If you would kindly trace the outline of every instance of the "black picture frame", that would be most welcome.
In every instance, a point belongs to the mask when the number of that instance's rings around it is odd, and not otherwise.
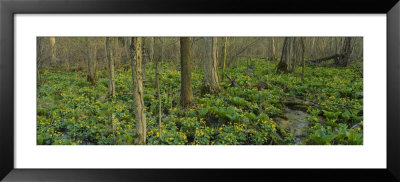
[[[218,1],[208,0],[196,0],[192,1],[176,0],[163,1],[159,0],[79,0],[0,0],[0,119],[0,179],[7,181],[162,181],[224,181],[229,179],[249,181],[254,179],[280,181],[400,181],[400,126],[399,121],[400,115],[399,108],[400,100],[399,96],[400,86],[399,82],[400,74],[400,40],[399,31],[400,3],[396,0],[379,1],[357,0],[338,0],[332,1],[310,0],[297,1],[291,0],[273,0],[269,1],[253,0],[222,0]],[[387,169],[382,169],[100,169],[14,169],[14,51],[14,14],[30,14],[32,13],[66,13],[70,14],[103,13],[232,13],[360,13],[379,13],[387,15]]]

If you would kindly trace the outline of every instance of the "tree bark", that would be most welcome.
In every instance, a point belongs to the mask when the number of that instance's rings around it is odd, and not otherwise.
[[[131,43],[131,48],[130,46],[131,54],[132,77],[133,79],[133,105],[135,113],[136,125],[136,129],[135,144],[140,145],[146,145],[146,125],[145,108],[143,99],[143,95],[142,62],[142,37],[133,37]]]
[[[51,37],[49,38],[50,44],[50,48],[51,60],[51,64],[54,65],[56,64],[56,41],[55,37]]]
[[[351,41],[351,37],[345,37],[343,45],[341,52],[341,54],[339,58],[335,60],[336,65],[344,67],[348,65],[350,57],[350,56],[352,49]]]
[[[286,37],[284,41],[282,52],[282,54],[280,62],[278,64],[277,71],[280,72],[282,72],[281,71],[286,73],[290,72],[290,58],[291,44],[292,38],[290,37]]]
[[[115,62],[114,58],[115,42],[115,38],[106,37],[105,44],[106,59],[107,59],[109,75],[108,96],[110,97],[114,97],[115,95],[115,89],[114,70],[114,62]]]
[[[224,81],[225,71],[226,65],[227,51],[228,41],[228,37],[225,37],[224,45],[223,54],[223,61],[222,76],[222,81]]]
[[[97,78],[96,77],[96,71],[97,53],[97,42],[95,38],[87,38],[86,42],[87,44],[87,64],[88,62],[87,69],[88,73],[87,77],[88,83],[89,81],[92,85],[96,85]]]
[[[204,94],[208,93],[211,94],[215,94],[219,92],[220,92],[220,88],[218,76],[217,52],[217,38],[205,37],[204,40],[204,77],[203,84],[201,89],[201,93]]]
[[[127,37],[125,37],[124,40],[125,47],[124,48],[125,58],[123,62],[123,64],[124,66],[129,64],[130,56],[130,52],[131,38]]]
[[[304,47],[302,46],[302,42],[301,38],[297,37],[286,37],[284,43],[282,51],[282,56],[280,61],[278,64],[277,71],[287,73],[295,71],[297,64],[299,64],[303,62],[304,52]]]
[[[144,80],[146,80],[146,69],[147,57],[148,59],[147,55],[147,51],[146,53],[147,50],[145,48],[146,43],[145,42],[146,38],[142,38],[142,75],[143,73],[142,78]]]
[[[316,37],[313,37],[311,43],[311,49],[310,47],[311,51],[311,57],[314,58],[315,58],[315,45]]]
[[[150,37],[149,40],[150,38],[149,51],[149,61],[152,62],[154,61],[154,37]]]
[[[191,106],[193,101],[192,85],[191,80],[191,72],[190,51],[190,38],[188,37],[181,37],[180,40],[181,63],[181,92],[180,101],[182,106],[187,108]]]
[[[272,59],[270,60],[275,60],[276,58],[276,54],[275,41],[274,37],[272,37]]]

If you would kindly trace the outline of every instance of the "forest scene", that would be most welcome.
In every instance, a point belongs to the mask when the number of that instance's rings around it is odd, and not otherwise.
[[[363,37],[358,37],[36,37],[37,58],[37,118],[36,123],[37,145],[363,145]]]

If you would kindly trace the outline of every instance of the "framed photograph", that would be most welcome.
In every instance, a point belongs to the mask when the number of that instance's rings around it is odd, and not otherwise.
[[[331,6],[313,0],[301,2],[281,1],[218,2],[144,1],[33,1],[0,1],[1,22],[0,121],[1,144],[0,179],[8,181],[151,181],[168,179],[181,181],[189,179],[219,181],[232,177],[243,180],[270,179],[284,181],[294,180],[307,181],[400,181],[399,130],[399,34],[399,2],[394,0],[383,3],[368,1],[334,1]]]

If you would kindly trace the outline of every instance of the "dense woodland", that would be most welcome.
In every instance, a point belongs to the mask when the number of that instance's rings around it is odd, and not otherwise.
[[[363,145],[363,37],[358,37],[37,37],[37,145],[236,145]]]

